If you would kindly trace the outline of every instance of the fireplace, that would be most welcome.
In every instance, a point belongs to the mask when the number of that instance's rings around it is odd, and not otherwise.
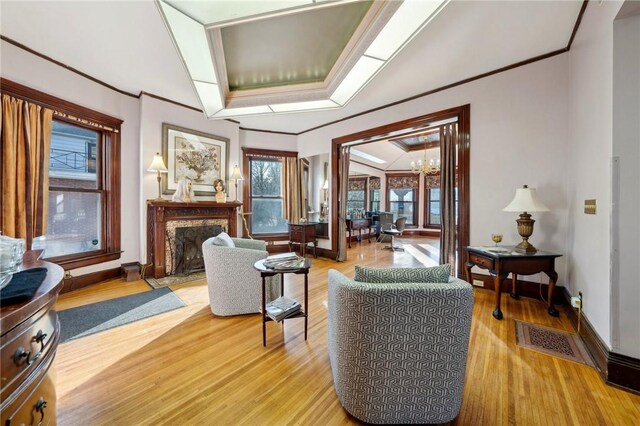
[[[186,273],[194,265],[183,262],[181,266],[183,272],[176,272],[175,251],[176,230],[181,228],[216,227],[233,237],[238,236],[236,232],[238,224],[237,217],[239,208],[242,204],[238,202],[230,202],[220,203],[209,201],[190,203],[148,200],[147,205],[147,275],[159,278],[176,273]],[[182,248],[183,252],[189,251],[189,262],[193,262],[192,256],[197,258],[197,253],[191,256],[191,248]],[[198,244],[196,240],[192,244]],[[205,238],[203,234],[200,239]]]
[[[169,274],[187,274],[204,269],[204,260],[202,256],[202,245],[204,241],[223,232],[222,226],[218,225],[204,226],[180,227],[175,229],[175,237],[172,245],[170,242],[169,246],[172,259],[172,269]]]

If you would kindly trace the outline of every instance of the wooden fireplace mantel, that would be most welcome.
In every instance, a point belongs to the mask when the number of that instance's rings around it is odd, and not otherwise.
[[[226,220],[226,232],[234,238],[237,234],[237,221],[238,209],[243,203],[233,201],[231,202],[219,203],[212,201],[201,201],[192,203],[152,200],[147,200],[147,258],[148,272],[144,275],[161,278],[167,275],[165,257],[167,223],[171,221],[182,220],[215,219]]]

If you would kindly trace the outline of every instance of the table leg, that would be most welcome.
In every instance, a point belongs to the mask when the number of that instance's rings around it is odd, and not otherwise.
[[[557,279],[557,273],[554,271],[544,272],[549,276],[548,297],[548,314],[555,317],[559,317],[559,313],[553,305],[553,296]]]
[[[348,229],[348,247],[351,248],[351,240],[352,234],[351,229]]]
[[[501,301],[501,286],[502,282],[507,276],[507,274],[502,274],[498,273],[494,275],[495,299],[495,308],[493,312],[493,317],[499,320],[503,319],[503,314],[500,307]]]
[[[471,270],[474,265],[473,263],[467,262],[465,264],[465,271],[466,279],[468,283],[472,283],[472,277]]]
[[[280,282],[281,280],[280,287],[281,287],[280,290],[281,290],[280,293],[281,296],[284,296],[284,273],[281,273],[280,276]]]
[[[519,299],[520,297],[517,288],[517,274],[513,273],[512,274],[512,291],[510,295],[513,299]]]
[[[263,343],[263,347],[266,347],[266,278],[263,274],[262,277],[262,312],[262,323]]]

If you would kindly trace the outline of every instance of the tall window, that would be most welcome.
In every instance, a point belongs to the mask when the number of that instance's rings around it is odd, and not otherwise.
[[[440,188],[428,188],[427,191],[427,219],[426,224],[433,226],[440,226],[441,222],[440,197]]]
[[[246,217],[251,234],[261,239],[277,239],[287,234],[288,230],[287,211],[287,203],[292,202],[292,197],[287,192],[287,183],[286,178],[287,174],[286,159],[290,157],[296,157],[298,153],[286,151],[277,151],[247,148],[243,148],[244,163],[244,170],[248,171],[249,179],[245,180],[245,186],[244,207],[245,213],[252,213]],[[293,200],[298,198],[293,196]]]
[[[376,177],[369,177],[369,211],[374,212],[380,212],[380,178]]]
[[[55,258],[101,250],[104,246],[102,227],[103,219],[102,208],[104,189],[102,176],[98,171],[103,160],[100,150],[102,143],[102,133],[97,131],[54,119],[52,123],[49,172],[49,197],[48,230],[46,235],[34,239],[34,249],[45,249],[44,258]]]
[[[387,211],[394,213],[394,221],[401,217],[406,217],[406,226],[417,226],[418,198],[418,178],[415,174],[401,175],[397,175],[387,176]]]
[[[349,178],[349,188],[347,196],[347,213],[352,214],[357,211],[364,211],[366,207],[366,178]]]
[[[49,171],[49,190],[46,234],[33,239],[32,249],[44,249],[43,257],[68,269],[72,269],[118,259],[121,255],[120,210],[120,127],[123,121],[13,82],[2,79],[2,92],[54,110],[51,132]]]

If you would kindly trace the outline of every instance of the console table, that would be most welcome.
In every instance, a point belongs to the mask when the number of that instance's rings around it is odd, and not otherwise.
[[[289,250],[292,251],[292,244],[299,244],[300,248],[301,256],[305,257],[306,253],[307,244],[312,244],[314,249],[314,257],[317,258],[317,252],[316,223],[308,222],[309,223],[295,224],[290,223],[288,226],[289,230],[289,243],[288,241]]]
[[[467,259],[465,266],[467,282],[472,282],[471,267],[477,266],[483,269],[487,269],[494,278],[495,300],[494,318],[501,320],[503,316],[500,306],[501,300],[501,284],[508,274],[512,273],[512,288],[511,297],[518,299],[517,284],[517,275],[530,275],[538,273],[544,273],[549,277],[548,298],[548,311],[549,315],[558,317],[559,313],[553,306],[553,295],[557,279],[557,274],[555,270],[555,258],[563,256],[560,254],[542,251],[538,251],[534,253],[521,253],[515,251],[515,247],[508,246],[500,247],[466,247]]]
[[[60,335],[60,326],[56,312],[53,308],[62,285],[64,270],[56,264],[38,260],[40,251],[30,251],[25,254],[20,270],[42,267],[47,268],[47,275],[35,294],[29,300],[19,303],[0,307],[1,350],[1,371],[2,375],[0,395],[0,421],[2,425],[37,424],[56,424],[56,399],[55,384],[50,369],[56,354]]]
[[[346,219],[346,223],[348,234],[348,247],[351,248],[352,232],[358,230],[358,236],[360,242],[362,239],[362,229],[368,229],[368,238],[369,244],[371,241],[371,220],[366,218],[359,218],[357,219]]]

